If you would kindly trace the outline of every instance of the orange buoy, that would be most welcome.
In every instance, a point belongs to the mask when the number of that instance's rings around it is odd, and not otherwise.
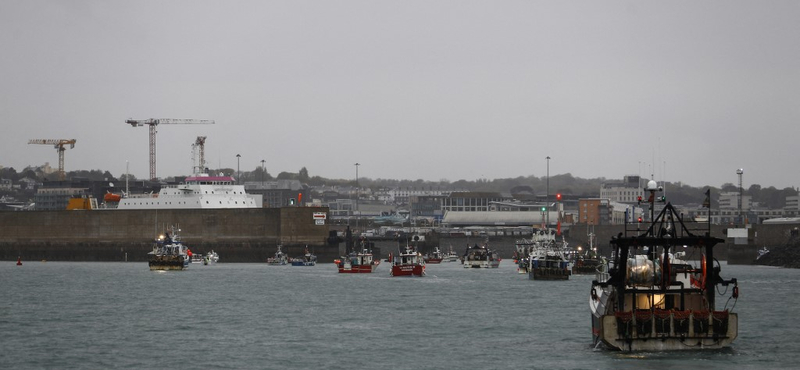
[[[17,266],[21,266],[22,264],[21,259],[22,258],[18,256],[18,260],[16,264]]]

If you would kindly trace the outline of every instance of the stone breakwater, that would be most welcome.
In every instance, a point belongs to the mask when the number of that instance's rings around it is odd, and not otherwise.
[[[301,255],[306,245],[324,258],[332,261],[338,253],[338,246],[329,245],[329,228],[327,224],[317,225],[313,217],[314,213],[328,212],[328,208],[288,207],[278,208],[204,210],[117,210],[0,212],[0,260],[15,260],[19,257],[24,260],[89,261],[145,261],[155,239],[173,226],[179,227],[182,240],[195,251],[204,253],[213,249],[227,262],[255,262],[264,261],[275,253],[277,244],[284,245],[284,251],[293,255]]]
[[[759,265],[775,266],[779,267],[796,268],[800,268],[800,236],[794,235],[783,245],[770,247],[769,252],[756,260],[755,263]]]

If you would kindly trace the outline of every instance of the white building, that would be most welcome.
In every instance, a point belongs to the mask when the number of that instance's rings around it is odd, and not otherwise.
[[[644,196],[644,193],[642,181],[640,177],[635,175],[629,175],[624,177],[622,182],[613,182],[605,183],[601,186],[599,199],[607,199],[611,202],[624,203],[631,204],[638,203],[638,197]]]
[[[720,194],[719,199],[719,209],[739,209],[738,201],[740,196],[739,192],[726,192]],[[741,208],[744,211],[749,210],[752,206],[751,199],[751,195],[743,195]]]

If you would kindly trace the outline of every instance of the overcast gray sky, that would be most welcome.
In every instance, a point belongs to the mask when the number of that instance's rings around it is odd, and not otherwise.
[[[124,124],[127,118],[192,118],[216,120],[216,125],[161,125],[157,136],[158,176],[191,174],[191,145],[197,136],[207,136],[206,155],[210,167],[235,167],[238,153],[242,171],[255,169],[263,159],[271,174],[307,167],[310,174],[331,178],[354,178],[356,161],[360,177],[456,181],[546,175],[548,155],[551,175],[570,173],[576,177],[617,179],[627,174],[640,174],[696,186],[737,183],[736,168],[745,168],[744,185],[800,186],[797,145],[800,132],[800,2],[794,1],[280,1],[82,1],[0,0],[0,120],[0,165],[17,168],[58,162],[54,148],[27,144],[28,139],[77,139],[77,145],[66,152],[66,169],[104,169],[120,176],[129,160],[132,175],[148,178],[148,129]]]

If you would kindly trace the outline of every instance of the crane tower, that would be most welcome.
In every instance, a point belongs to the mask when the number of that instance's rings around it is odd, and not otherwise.
[[[129,119],[124,122],[134,127],[148,125],[149,127],[149,146],[150,168],[150,176],[151,180],[156,180],[156,132],[157,134],[156,126],[162,124],[215,124],[214,120],[196,119],[170,119],[168,118],[156,119],[150,118],[152,119],[139,120]]]
[[[205,173],[206,167],[205,168],[204,151],[204,144],[206,140],[206,136],[198,136],[196,140],[192,145],[193,149],[193,162],[196,149],[199,153],[199,162],[197,166],[192,170],[198,173]]]
[[[58,152],[59,159],[58,164],[58,174],[59,180],[65,180],[64,161],[64,153],[66,149],[64,145],[70,145],[70,148],[74,148],[76,141],[75,139],[32,139],[27,143],[30,144],[53,145]]]

